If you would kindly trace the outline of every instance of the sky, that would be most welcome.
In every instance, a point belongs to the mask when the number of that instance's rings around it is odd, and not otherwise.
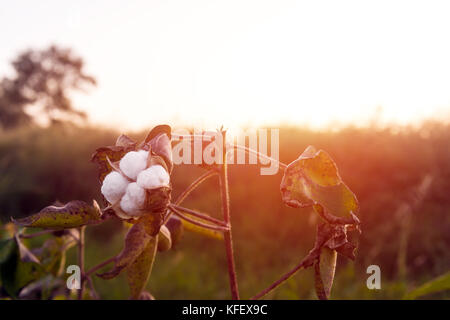
[[[86,62],[86,71],[97,78],[99,86],[85,94],[73,94],[75,105],[88,112],[91,123],[136,131],[159,122],[212,129],[223,124],[227,127],[287,124],[323,128],[350,124],[360,126],[376,120],[386,123],[413,124],[425,119],[450,120],[450,1],[290,1],[238,0],[216,1],[212,0],[110,1],[17,1],[0,1],[0,76],[11,75],[10,61],[22,50],[29,48],[41,49],[51,44],[72,47]]]

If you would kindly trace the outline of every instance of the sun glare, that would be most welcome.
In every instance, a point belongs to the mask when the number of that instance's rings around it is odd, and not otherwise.
[[[339,125],[365,125],[376,119],[388,123],[410,124],[433,117],[448,121],[450,106],[450,45],[448,41],[450,30],[449,3],[444,1],[419,2],[411,1],[379,1],[369,4],[358,1],[238,1],[216,2],[199,0],[143,3],[128,5],[109,3],[107,7],[93,4],[88,10],[81,4],[72,6],[70,10],[56,3],[51,9],[62,13],[51,15],[59,27],[41,31],[53,26],[36,23],[37,33],[48,37],[32,41],[44,44],[53,41],[71,44],[86,60],[88,69],[98,78],[99,86],[88,95],[75,95],[76,103],[89,113],[91,121],[104,125],[129,129],[138,129],[162,122],[208,128],[224,125],[228,127],[287,124],[323,128]],[[10,41],[18,46],[20,36]]]

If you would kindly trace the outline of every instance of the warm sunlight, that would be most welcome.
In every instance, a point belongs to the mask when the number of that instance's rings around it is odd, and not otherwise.
[[[156,300],[141,303],[147,314],[164,314],[166,318],[200,319],[281,318],[280,312],[302,317],[308,304],[294,300],[346,300],[329,308],[332,319],[338,314],[359,314],[349,302],[366,305],[366,300],[450,300],[450,1],[418,0],[339,1],[323,0],[102,0],[69,2],[57,0],[0,2],[0,316],[9,304],[13,313],[26,318],[25,311],[62,317],[69,309],[91,314],[82,307],[64,306],[62,312],[41,302],[23,309],[11,300],[110,300],[113,307],[92,309],[115,312],[120,308],[128,319],[138,312],[137,305],[123,308],[118,300]],[[277,305],[273,300],[291,300]]]
[[[336,2],[332,1],[297,2],[241,1],[225,2],[195,1],[195,5],[181,1],[137,3],[115,10],[116,3],[106,7],[81,4],[69,6],[53,1],[42,7],[36,4],[27,18],[36,23],[30,33],[15,18],[22,6],[17,4],[7,12],[0,12],[0,25],[17,27],[20,34],[7,34],[1,54],[1,70],[6,70],[6,63],[16,51],[31,44],[43,46],[49,42],[71,43],[86,59],[88,69],[98,76],[99,86],[90,96],[75,97],[79,104],[88,111],[93,122],[129,128],[141,128],[155,122],[168,121],[207,127],[223,124],[229,127],[245,124],[274,124],[281,122],[319,127],[340,124],[366,124],[374,117],[388,122],[409,123],[431,117],[448,119],[450,104],[450,45],[448,41],[450,26],[448,2],[435,2],[419,5],[409,1],[378,1],[369,6],[353,1]],[[49,13],[51,17],[41,24],[41,17]]]

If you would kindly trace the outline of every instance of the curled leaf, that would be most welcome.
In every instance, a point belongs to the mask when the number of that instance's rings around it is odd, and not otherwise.
[[[170,250],[172,246],[171,234],[169,230],[166,226],[163,225],[160,230],[159,232],[158,239],[158,251],[162,252],[165,251]]]
[[[144,142],[147,147],[151,150],[152,154],[156,155],[160,157],[164,160],[166,168],[168,169],[169,175],[172,171],[173,167],[172,151],[171,140],[171,127],[167,125],[160,125],[153,128],[147,136]]]
[[[158,236],[151,238],[144,249],[141,253],[131,264],[127,269],[127,278],[130,289],[131,299],[139,299],[142,292],[145,288],[151,273],[153,264],[155,258],[156,250],[159,246]]]
[[[106,279],[111,279],[115,277],[122,271],[134,262],[139,255],[143,252],[146,247],[152,236],[148,234],[146,225],[144,221],[139,221],[131,227],[128,232],[125,239],[125,244],[124,248],[119,255],[116,256],[114,260],[114,265],[113,269],[107,272],[102,274],[98,274],[99,277]]]
[[[356,197],[353,193],[344,183],[339,175],[338,170],[336,165],[329,155],[323,150],[316,151],[315,147],[309,146],[299,158],[290,164],[285,171],[280,188],[283,200],[286,205],[293,207],[306,207],[315,205],[323,208],[323,217],[330,219],[326,220],[333,223],[353,223],[355,214],[359,211],[359,205]]]
[[[172,244],[172,248],[176,247],[179,242],[180,242],[183,235],[184,229],[182,221],[178,217],[174,216],[172,216],[167,222],[165,225],[168,229],[170,233],[171,237]]]
[[[334,277],[336,265],[337,255],[336,251],[323,246],[318,260],[315,264],[315,275],[316,291],[317,295],[320,300],[324,300],[328,299],[330,295]]]
[[[137,143],[132,139],[126,135],[125,134],[122,134],[117,138],[115,146],[120,147],[127,149],[125,150],[131,150],[136,148]]]
[[[108,147],[104,147],[98,148],[92,156],[91,161],[97,164],[98,168],[98,177],[101,184],[104,179],[114,168],[110,164],[119,161],[126,154],[128,150],[121,146],[110,146]]]
[[[101,212],[97,206],[92,206],[82,201],[74,200],[61,207],[53,206],[49,206],[43,209],[38,213],[22,219],[14,220],[12,221],[17,225],[27,227],[35,227],[58,230],[62,229],[78,227],[96,222],[101,218]]]

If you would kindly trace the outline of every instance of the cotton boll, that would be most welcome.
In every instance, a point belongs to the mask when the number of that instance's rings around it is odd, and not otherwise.
[[[166,170],[160,165],[154,165],[139,173],[137,180],[137,184],[141,187],[147,189],[153,189],[158,188],[164,186],[168,186],[170,182],[170,177]]]
[[[138,151],[132,151],[127,153],[120,161],[119,166],[123,173],[132,180],[136,180],[139,173],[147,167],[148,152],[143,150]]]
[[[108,202],[112,204],[118,202],[125,193],[129,182],[126,178],[119,173],[115,171],[113,171],[104,178],[103,183],[101,188],[101,192]]]
[[[140,209],[133,200],[128,194],[125,194],[122,198],[120,202],[120,206],[122,210],[126,213],[131,216],[134,216],[139,215],[139,211]]]
[[[146,191],[135,182],[128,184],[128,186],[126,192],[126,194],[131,201],[137,206],[135,207],[141,208],[144,206],[146,194]]]

